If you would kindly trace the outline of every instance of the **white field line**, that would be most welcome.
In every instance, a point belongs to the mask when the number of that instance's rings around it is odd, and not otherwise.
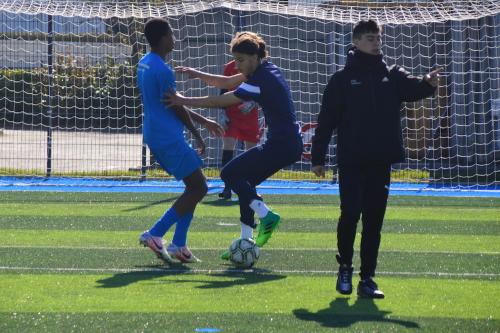
[[[278,274],[309,274],[336,275],[338,271],[330,270],[283,270],[261,269],[240,269],[236,268],[220,269],[187,269],[151,268],[143,268],[139,269],[129,268],[68,268],[34,267],[4,266],[0,266],[0,270],[11,271],[31,271],[54,272],[73,272],[82,273],[86,272],[99,273],[130,273],[134,272],[141,273],[172,273],[195,274],[207,274],[230,273],[246,273],[269,274],[273,273]],[[376,273],[377,275],[388,276],[411,276],[418,277],[422,276],[439,277],[476,277],[493,278],[500,277],[500,273],[459,273],[437,272],[397,272],[384,271]]]
[[[110,247],[92,246],[88,247],[86,246],[50,246],[42,245],[38,246],[14,245],[0,245],[0,249],[16,248],[27,249],[66,249],[89,250],[142,250],[143,246],[131,247],[120,246]],[[414,253],[433,254],[431,253],[440,254],[464,254],[487,255],[500,255],[500,252],[494,251],[474,252],[452,251],[430,251],[408,250],[380,250],[379,253]],[[265,251],[306,251],[310,252],[317,251],[337,251],[337,248],[278,248],[274,247],[272,248],[266,248]],[[215,248],[201,247],[190,247],[191,250],[196,251],[203,251],[216,250],[221,251],[226,250],[226,248],[214,247]]]

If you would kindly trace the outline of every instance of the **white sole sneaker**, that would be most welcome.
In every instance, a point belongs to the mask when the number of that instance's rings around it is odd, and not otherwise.
[[[172,263],[173,261],[172,257],[171,257],[165,249],[165,247],[160,237],[161,244],[161,245],[157,244],[158,240],[156,240],[148,233],[150,232],[145,232],[140,236],[139,240],[139,244],[143,245],[144,247],[148,247],[159,259],[167,263]]]
[[[180,248],[173,244],[170,244],[167,249],[167,253],[173,258],[175,258],[181,262],[184,263],[197,263],[202,261],[195,256],[191,252],[187,247],[182,247]]]

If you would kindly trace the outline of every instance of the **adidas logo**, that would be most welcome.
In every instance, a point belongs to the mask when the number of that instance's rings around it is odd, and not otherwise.
[[[382,82],[389,82],[389,79],[386,77],[385,76],[382,80]]]

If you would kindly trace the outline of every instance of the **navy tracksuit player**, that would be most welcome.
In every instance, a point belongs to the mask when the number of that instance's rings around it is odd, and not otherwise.
[[[429,73],[422,79],[413,77],[400,66],[387,67],[381,53],[381,29],[376,22],[370,20],[357,23],[353,31],[353,43],[355,47],[349,51],[345,67],[333,75],[324,92],[321,110],[318,119],[318,124],[312,143],[312,171],[318,176],[324,176],[325,155],[334,129],[337,129],[337,155],[341,211],[337,229],[338,261],[340,265],[336,288],[341,294],[350,294],[352,290],[352,269],[353,248],[358,220],[362,215],[361,264],[360,275],[361,279],[358,285],[358,296],[383,299],[384,295],[373,280],[376,267],[382,227],[389,192],[391,164],[404,161],[404,153],[400,117],[401,103],[415,101],[433,95],[438,82],[438,70]]]
[[[267,141],[262,145],[252,148],[232,160],[222,169],[221,178],[239,197],[242,238],[253,238],[253,230],[256,226],[254,219],[255,212],[260,220],[258,235],[255,241],[258,246],[262,246],[267,243],[272,233],[280,223],[280,216],[268,208],[256,191],[256,186],[282,168],[300,160],[303,148],[302,141],[296,122],[295,112],[289,88],[280,71],[274,64],[266,60],[267,54],[266,45],[262,38],[253,32],[243,32],[236,35],[231,44],[231,48],[237,67],[241,74],[228,77],[200,72],[190,68],[181,67],[175,70],[184,72],[195,78],[199,78],[209,84],[222,89],[228,89],[238,86],[235,90],[219,96],[189,98],[176,94],[169,94],[166,99],[167,104],[221,108],[251,100],[255,101],[261,106],[268,129]],[[222,255],[222,259],[229,259],[229,255],[227,251]]]

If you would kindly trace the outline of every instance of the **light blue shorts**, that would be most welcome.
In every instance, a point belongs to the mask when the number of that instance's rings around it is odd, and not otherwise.
[[[149,146],[156,160],[166,172],[173,176],[178,180],[181,180],[191,175],[193,172],[202,167],[203,163],[196,151],[189,146],[185,141],[178,141],[172,144],[159,148]]]

